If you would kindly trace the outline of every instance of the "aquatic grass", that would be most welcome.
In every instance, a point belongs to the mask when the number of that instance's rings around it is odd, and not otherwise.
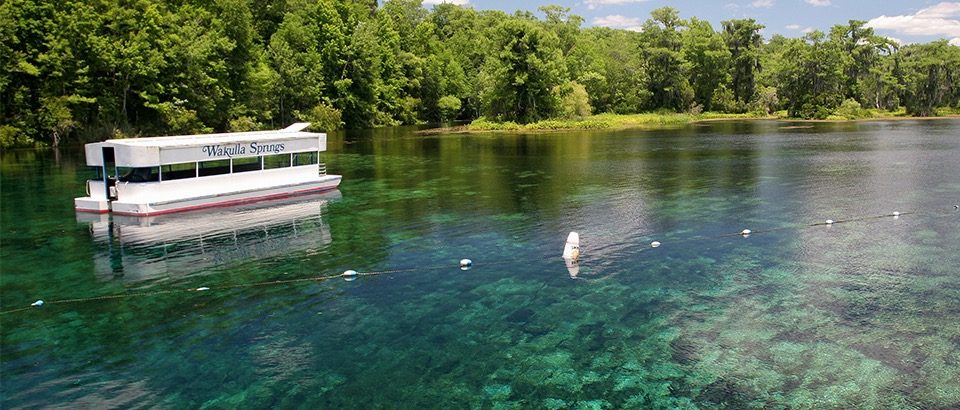
[[[751,118],[759,118],[758,114],[733,114],[711,113],[696,114],[680,113],[655,113],[623,114],[603,113],[579,119],[553,119],[543,120],[527,124],[518,124],[512,121],[498,122],[482,117],[478,118],[459,131],[477,132],[492,131],[544,131],[567,130],[590,130],[635,128],[656,129],[669,129],[682,127],[694,122],[708,120],[729,120]]]

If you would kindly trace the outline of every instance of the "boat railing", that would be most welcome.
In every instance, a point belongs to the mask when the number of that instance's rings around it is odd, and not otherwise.
[[[319,176],[325,176],[327,172],[326,165],[325,163],[320,162],[318,165],[318,172]]]

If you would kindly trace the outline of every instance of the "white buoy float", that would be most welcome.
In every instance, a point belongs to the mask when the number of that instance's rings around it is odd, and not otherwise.
[[[40,307],[44,305],[44,301],[42,300],[37,300],[30,305],[33,307]]]
[[[461,259],[459,262],[459,268],[464,271],[468,270],[471,268],[473,263],[470,259]]]
[[[828,219],[824,222],[828,225],[830,225],[834,224],[834,220],[830,219]]]
[[[196,291],[206,291],[210,289],[209,287],[199,287],[194,290]]]
[[[343,276],[345,281],[355,281],[358,275],[358,272],[354,270],[348,270],[344,272],[343,272],[342,276]]]
[[[571,279],[576,279],[579,274],[579,263],[575,260],[565,258],[565,264],[568,270],[569,276],[570,274]]]
[[[651,247],[656,248],[660,246],[661,246],[661,242],[657,241],[653,241],[652,243],[651,241]]]
[[[579,236],[577,232],[570,232],[566,240],[562,256],[565,260],[566,259],[574,261],[578,260],[580,253],[580,243]]]
[[[741,231],[741,235],[745,236],[744,237],[748,236],[753,232],[749,229],[744,229]]]
[[[892,214],[894,218],[898,218],[901,214],[900,212],[896,211],[894,211],[893,214]]]

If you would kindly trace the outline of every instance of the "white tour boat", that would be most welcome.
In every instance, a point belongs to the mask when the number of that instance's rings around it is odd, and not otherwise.
[[[139,216],[156,215],[212,207],[233,205],[333,189],[340,185],[341,175],[327,175],[325,164],[319,162],[319,153],[326,150],[326,134],[305,132],[310,123],[296,123],[282,130],[110,140],[85,145],[86,164],[97,169],[98,179],[86,181],[88,196],[74,199],[76,211]]]

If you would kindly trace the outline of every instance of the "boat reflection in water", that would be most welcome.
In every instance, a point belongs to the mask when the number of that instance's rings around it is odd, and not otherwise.
[[[298,252],[315,252],[327,246],[332,240],[329,229],[322,216],[328,202],[341,198],[340,191],[334,190],[321,193],[251,204],[167,215],[141,217],[104,214],[77,213],[78,222],[89,223],[90,232],[97,246],[94,259],[96,276],[103,280],[121,279],[127,281],[152,280],[183,277],[204,271]]]

